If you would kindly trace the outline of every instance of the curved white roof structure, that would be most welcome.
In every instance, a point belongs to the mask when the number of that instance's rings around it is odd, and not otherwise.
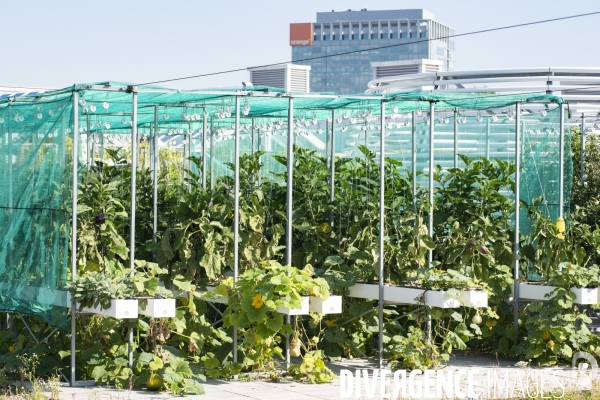
[[[544,67],[542,68],[530,68],[464,71],[444,71],[393,76],[372,80],[368,85],[367,93],[388,93],[424,90],[459,93],[488,92],[512,94],[521,93],[547,93],[563,97],[569,104],[570,115],[572,119],[584,117],[590,122],[594,123],[593,119],[600,119],[600,68],[588,68]]]

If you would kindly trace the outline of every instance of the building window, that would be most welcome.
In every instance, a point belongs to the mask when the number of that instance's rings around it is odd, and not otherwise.
[[[323,37],[323,41],[327,41],[328,39],[328,35],[324,34]]]
[[[397,33],[392,32],[390,35],[390,39],[397,39],[398,37]]]
[[[346,35],[345,34],[341,34],[341,40],[346,40]]]
[[[317,35],[315,34],[313,38],[314,41],[318,41],[319,39],[319,35]]]
[[[415,32],[411,32],[410,34],[410,38],[417,38],[417,33]]]
[[[376,38],[374,33],[371,33],[370,39],[371,37],[371,39],[375,39]]]
[[[352,33],[350,36],[351,41],[352,40],[355,40],[355,35]]]
[[[420,32],[420,38],[426,38],[427,36],[426,32]]]
[[[336,40],[336,38],[335,34],[332,34],[332,39],[330,40]]]
[[[360,38],[362,40],[366,39],[365,38],[365,34],[361,33]]]
[[[400,37],[401,39],[406,38],[406,33],[400,33]]]

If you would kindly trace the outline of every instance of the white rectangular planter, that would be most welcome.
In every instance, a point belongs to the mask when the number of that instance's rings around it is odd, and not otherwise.
[[[519,285],[519,298],[529,300],[534,300],[545,301],[550,299],[546,295],[550,293],[558,287],[537,284],[521,283]],[[597,304],[600,300],[600,288],[571,288],[571,292],[577,296],[573,303],[584,305]]]
[[[571,290],[576,296],[575,303],[585,305],[597,304],[599,302],[600,290],[599,288],[572,288]]]
[[[418,288],[383,285],[383,300],[390,303],[401,304],[416,304],[419,302],[419,298],[425,291],[424,289]],[[379,284],[358,283],[349,288],[349,297],[370,299],[375,300],[379,299]]]
[[[461,291],[461,299],[463,306],[476,308],[483,307],[488,307],[488,293],[482,290],[478,289],[479,290],[465,290]]]
[[[519,299],[547,301],[550,298],[545,296],[550,293],[558,287],[552,286],[548,286],[539,284],[519,283]]]
[[[138,318],[138,299],[113,299],[109,308],[104,310],[100,304],[98,307],[84,307],[81,311],[81,313],[87,313],[98,314],[120,319],[131,318]]]
[[[425,305],[433,307],[444,308],[457,308],[461,305],[460,301],[455,298],[447,291],[426,291],[425,294]]]
[[[331,296],[326,300],[324,300],[319,297],[314,296],[310,296],[309,301],[309,312],[315,312],[325,314],[338,314],[342,313],[342,296]]]
[[[309,313],[309,297],[303,297],[301,300],[301,307],[296,309],[290,309],[286,307],[280,307],[277,311],[277,312],[288,315],[308,315]]]
[[[138,301],[138,314],[152,317],[157,318],[170,318],[175,317],[176,301],[175,299],[146,299],[147,303],[145,310],[143,310],[140,301]]]

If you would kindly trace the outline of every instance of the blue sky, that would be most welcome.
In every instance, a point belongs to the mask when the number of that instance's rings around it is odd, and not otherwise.
[[[152,0],[136,1],[33,1],[2,1],[0,47],[2,54],[0,65],[0,85],[17,86],[63,87],[75,83],[110,80],[138,83],[245,67],[289,60],[292,54],[288,45],[289,22],[314,22],[318,10],[424,8],[434,13],[438,21],[454,27],[458,33],[600,10],[600,2],[588,0],[566,1],[511,0],[495,1],[430,0],[426,1],[354,1],[279,0],[229,1]],[[530,67],[600,67],[600,15],[460,38],[456,38],[456,69],[484,69]],[[235,86],[248,79],[247,71],[206,78],[195,79],[164,85],[179,88],[197,88]]]

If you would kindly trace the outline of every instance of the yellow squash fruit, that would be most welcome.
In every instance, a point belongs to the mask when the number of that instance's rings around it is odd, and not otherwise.
[[[151,374],[147,382],[147,386],[148,390],[152,390],[157,391],[161,389],[163,385],[163,379],[161,375],[156,373],[152,373],[154,374]]]
[[[554,347],[555,344],[554,341],[550,340],[550,342],[549,340],[547,344],[550,348]]]
[[[547,331],[543,333],[543,339],[546,340],[550,339],[550,332]]]
[[[566,226],[565,222],[563,218],[559,217],[556,222],[556,226],[558,231],[557,237],[561,239],[565,239],[565,235],[564,234],[566,230]]]

